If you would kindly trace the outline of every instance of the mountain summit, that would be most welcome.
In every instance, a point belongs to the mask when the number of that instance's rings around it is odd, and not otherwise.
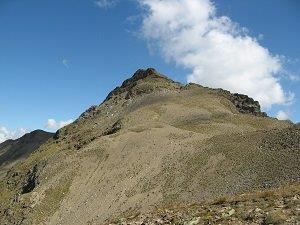
[[[172,81],[167,77],[159,73],[153,68],[149,68],[145,70],[140,69],[134,73],[132,77],[124,81],[121,87],[118,87],[108,95],[107,100],[115,96],[125,92],[127,93],[125,97],[127,99],[135,95],[149,93],[160,90],[171,91],[178,90],[186,88],[191,85],[196,85],[198,84],[188,84],[188,86],[184,86],[177,82]],[[251,98],[246,95],[236,93],[232,94],[229,92],[222,89],[210,89],[210,90],[220,94],[229,99],[236,107],[240,112],[245,113],[249,113],[258,116],[267,116],[267,113],[261,112],[261,108],[258,101],[255,101]],[[139,88],[135,88],[135,87],[139,85]],[[203,88],[203,87],[199,85],[198,86]],[[147,83],[143,85],[143,83]]]
[[[174,86],[175,82],[169,79],[165,76],[158,73],[155,69],[151,68],[149,68],[145,70],[141,69],[137,70],[132,77],[124,81],[120,87],[117,87],[107,96],[106,101],[114,97],[123,94],[121,93],[126,93],[125,98],[128,99],[134,95],[141,94],[149,93],[161,89],[170,89],[176,87],[178,88],[180,86],[179,84],[175,85]]]
[[[73,123],[61,129],[45,144],[41,146],[26,159],[12,168],[0,182],[0,224],[46,224],[50,225],[65,224],[104,224],[112,219],[121,217],[128,214],[146,213],[156,208],[179,204],[190,204],[251,191],[273,188],[299,181],[300,165],[299,155],[300,143],[300,128],[288,122],[268,117],[260,109],[259,103],[246,95],[236,94],[220,89],[213,89],[194,84],[184,85],[173,81],[153,69],[139,70],[110,93],[100,105],[92,106]]]
[[[146,69],[140,69],[136,71],[132,77],[124,81],[120,87],[116,87],[113,91],[110,92],[103,103],[110,101],[117,101],[123,99],[128,100],[132,100],[133,98],[152,93],[165,93],[169,92],[178,93],[185,90],[199,89],[204,89],[208,92],[214,93],[221,96],[226,98],[231,101],[239,112],[244,113],[265,117],[268,115],[262,111],[261,113],[261,108],[259,102],[254,100],[246,95],[240,94],[237,93],[233,94],[228,91],[221,89],[213,89],[204,87],[200,85],[191,83],[187,85],[181,84],[170,79],[166,76],[159,73],[153,68]],[[93,106],[87,110],[87,113],[96,109],[98,106]],[[81,115],[84,117],[85,114]]]

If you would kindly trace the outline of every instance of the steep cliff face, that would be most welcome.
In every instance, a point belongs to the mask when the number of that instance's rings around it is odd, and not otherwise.
[[[59,130],[52,139],[38,149],[20,164],[14,167],[0,183],[0,224],[46,224],[50,225],[65,224],[81,225],[86,224],[98,225],[123,213],[147,212],[155,207],[178,203],[193,203],[252,190],[274,187],[299,180],[299,131],[289,123],[260,115],[259,105],[246,96],[235,95],[222,90],[216,90],[192,84],[183,85],[169,79],[152,69],[138,71],[129,79],[109,94],[104,102],[87,110],[73,123]]]

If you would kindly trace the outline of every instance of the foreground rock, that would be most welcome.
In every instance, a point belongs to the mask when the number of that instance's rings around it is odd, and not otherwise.
[[[211,203],[207,203],[188,205],[179,205],[162,209],[158,209],[152,213],[142,214],[137,214],[121,218],[114,221],[107,222],[107,224],[114,225],[138,225],[171,224],[193,225],[216,224],[236,224],[267,225],[275,224],[298,225],[300,222],[300,184],[295,184],[276,189],[267,191],[252,193],[226,198],[221,198]]]

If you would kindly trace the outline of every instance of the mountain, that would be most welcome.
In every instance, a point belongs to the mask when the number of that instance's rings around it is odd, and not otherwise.
[[[4,176],[4,175],[7,171],[9,169],[15,164],[20,161],[25,159],[33,152],[37,149],[49,139],[54,136],[52,135],[54,134],[40,130],[36,130],[32,132],[27,134],[16,140],[8,140],[0,144],[0,178]]]
[[[300,162],[299,156],[300,144],[300,128],[289,122],[271,118],[261,111],[259,103],[246,95],[236,94],[220,89],[213,89],[194,84],[184,85],[174,81],[150,68],[145,70],[139,70],[119,87],[115,88],[100,105],[92,106],[73,123],[59,130],[52,139],[40,147],[25,160],[14,167],[0,183],[0,224],[45,224],[49,225],[64,224],[104,224],[115,218],[121,218],[125,215],[150,212],[156,208],[164,208],[169,205],[198,203],[202,201],[211,201],[222,197],[280,187],[299,182]]]

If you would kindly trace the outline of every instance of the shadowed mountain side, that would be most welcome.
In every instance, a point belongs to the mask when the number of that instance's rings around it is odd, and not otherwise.
[[[8,140],[0,144],[0,169],[4,170],[4,168],[8,169],[9,167],[15,163],[20,160],[24,160],[27,157],[53,136],[54,134],[40,130],[37,130],[27,134],[16,140]]]
[[[195,203],[214,199],[223,196],[275,187],[299,181],[300,165],[299,153],[300,139],[300,128],[288,122],[268,117],[260,111],[259,103],[245,95],[236,94],[220,89],[212,89],[193,84],[183,85],[173,81],[152,69],[138,71],[129,79],[110,93],[104,102],[87,110],[73,123],[59,130],[51,140],[43,145],[20,164],[16,165],[0,183],[0,224],[45,224],[49,225],[68,224],[81,225],[85,224],[99,225],[110,219],[125,213],[149,212],[156,207],[163,207],[170,204]]]

